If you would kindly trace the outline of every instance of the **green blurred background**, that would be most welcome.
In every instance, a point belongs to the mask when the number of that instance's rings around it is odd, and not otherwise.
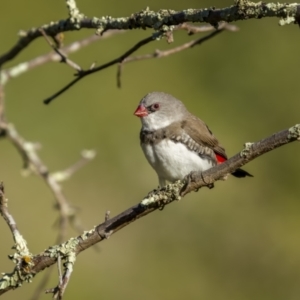
[[[78,160],[81,149],[94,148],[98,153],[97,158],[63,185],[66,196],[78,209],[78,215],[87,230],[102,222],[107,209],[113,216],[137,203],[158,184],[156,174],[147,163],[139,146],[140,121],[132,115],[141,97],[150,91],[158,90],[170,93],[182,100],[190,110],[206,121],[225,147],[229,156],[238,153],[245,142],[256,141],[299,122],[299,56],[300,34],[298,26],[278,27],[278,19],[262,19],[235,23],[242,29],[238,33],[225,32],[199,47],[165,58],[138,62],[124,65],[121,90],[116,87],[116,66],[87,77],[48,106],[43,105],[42,101],[71,80],[74,72],[68,66],[57,63],[49,63],[11,81],[6,87],[7,117],[27,140],[40,142],[43,146],[40,155],[52,172],[63,169]],[[66,299],[178,299],[256,300],[300,299],[300,223],[299,144],[293,143],[256,159],[244,168],[256,177],[243,180],[232,178],[225,182],[218,182],[213,190],[204,189],[189,195],[181,201],[139,220],[122,230],[100,245],[100,253],[91,248],[80,255],[65,295]],[[7,140],[0,140],[0,177],[5,183],[10,208],[33,253],[38,253],[54,243],[58,231],[53,225],[57,217],[51,193],[40,178],[33,176],[25,178],[21,176],[21,157]],[[67,14],[64,1],[17,1],[0,0],[0,54],[4,53],[16,42],[18,31],[65,18]],[[78,7],[88,16],[127,16],[148,6],[154,10],[165,8],[181,10],[185,8],[224,7],[233,4],[230,0],[185,1],[155,0],[115,1],[77,0]],[[152,31],[136,30],[93,44],[70,57],[85,69],[94,61],[101,64],[119,56],[141,39],[150,35]],[[6,256],[11,253],[12,239],[6,224],[0,220],[1,238],[1,272],[10,272],[13,266]],[[31,44],[6,68],[48,52],[50,47],[41,37]],[[165,40],[154,42],[141,49],[138,54],[151,53],[156,49],[167,49],[199,36],[190,37],[184,32],[176,32],[174,44],[168,45]],[[29,299],[43,275],[39,274],[32,283],[5,295],[3,299]],[[93,34],[93,30],[65,33],[65,44]],[[47,287],[52,287],[58,282],[56,269]],[[67,237],[78,235],[71,228]],[[40,299],[50,299],[48,294]]]

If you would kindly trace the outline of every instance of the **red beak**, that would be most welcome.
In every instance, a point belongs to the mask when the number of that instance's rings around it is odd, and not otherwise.
[[[140,118],[148,115],[147,108],[146,110],[145,106],[141,105],[139,105],[134,113],[135,116],[140,117]]]

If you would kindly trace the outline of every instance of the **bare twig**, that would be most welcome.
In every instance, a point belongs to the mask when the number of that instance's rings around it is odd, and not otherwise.
[[[11,141],[23,158],[24,164],[25,167],[29,168],[43,179],[50,189],[56,200],[60,214],[59,223],[59,235],[58,240],[62,241],[65,239],[68,221],[78,232],[82,231],[82,227],[75,215],[75,210],[68,202],[57,179],[59,172],[52,174],[49,172],[47,166],[43,163],[38,154],[36,144],[29,142],[22,138],[12,124],[8,124],[5,122],[0,123],[0,127],[5,133],[6,138]],[[73,168],[61,173],[60,180],[68,178],[88,161],[92,159],[92,155],[83,157]]]
[[[81,153],[81,159],[79,160],[74,164],[68,168],[62,171],[56,172],[57,173],[52,173],[52,176],[55,178],[56,182],[60,182],[64,181],[68,179],[76,172],[83,167],[93,159],[94,159],[96,155],[96,151],[92,150],[83,150]]]
[[[2,182],[0,184],[0,213],[10,229],[11,232],[13,236],[13,238],[15,242],[15,247],[14,247],[19,255],[29,255],[30,253],[26,242],[20,233],[18,229],[15,221],[12,215],[9,213],[8,208],[8,200],[5,196],[4,191],[4,186]]]
[[[43,29],[41,27],[40,31],[51,48],[60,56],[61,60],[61,62],[66,64],[70,66],[71,68],[76,70],[79,74],[82,70],[82,68],[77,64],[71,60],[67,58],[67,57],[56,45],[52,44],[52,43],[48,37]]]
[[[100,71],[113,65],[118,63],[117,76],[117,86],[120,87],[121,85],[121,80],[122,64],[128,60],[130,54],[134,52],[146,44],[154,40],[155,38],[151,37],[141,41],[122,55],[122,56],[101,66],[97,67],[90,68],[89,70],[82,70],[76,74],[78,77],[72,81],[59,91],[50,97],[44,100],[44,104],[48,104],[57,97],[74,85],[81,79],[87,75]],[[171,52],[166,52],[161,54],[161,56],[156,53],[152,55],[146,55],[131,60],[138,60],[156,57],[160,57],[167,56],[174,53],[190,48],[207,40],[211,38],[221,32],[225,29],[231,31],[237,31],[237,27],[233,25],[229,25],[223,22],[219,25],[217,30],[206,37],[188,43],[173,49],[169,50]],[[193,26],[189,24],[183,24],[174,28],[174,30],[178,30],[182,29],[195,33],[199,32],[203,32],[203,26]],[[161,35],[167,36],[167,39],[170,43],[173,39],[172,31],[171,30],[168,35],[168,33],[161,33]],[[214,30],[214,26],[205,26],[205,31]]]
[[[62,277],[61,262],[61,257],[59,253],[57,261],[58,274],[59,280],[59,285],[63,284],[62,283]]]
[[[34,292],[31,298],[29,299],[33,300],[37,300],[39,299],[41,294],[47,292],[46,287],[50,279],[51,273],[53,270],[53,268],[50,268],[46,270],[46,271],[43,278]],[[82,226],[77,226],[72,224],[72,218],[71,221],[70,221],[73,226],[78,232],[82,232],[83,230]],[[56,244],[60,244],[63,242],[61,233],[59,234],[56,241]],[[59,274],[59,278],[61,278],[61,266],[59,267],[58,265]],[[59,264],[61,264],[61,257],[59,253],[58,263]],[[75,219],[77,220],[79,218],[75,218],[75,215],[74,217],[74,221]],[[51,293],[53,293],[54,290],[55,289],[50,289],[53,290]],[[81,231],[77,230],[80,229],[81,229]]]
[[[110,216],[110,212],[108,209],[105,214],[105,222],[107,222],[109,220]]]
[[[46,270],[43,278],[34,292],[34,293],[30,299],[33,300],[37,300],[39,299],[41,294],[44,293],[45,293],[45,288],[50,279],[51,273],[53,270],[53,268],[51,268]]]
[[[129,224],[146,215],[183,197],[188,193],[221,179],[227,174],[231,173],[252,160],[274,149],[300,139],[300,123],[290,128],[274,134],[256,143],[247,143],[242,151],[226,161],[202,173],[192,173],[188,176],[189,180],[178,181],[150,193],[138,204],[130,208],[118,215],[105,221],[89,231],[84,232],[83,234],[60,245],[53,246],[41,253],[32,257],[33,266],[30,271],[35,274],[56,263],[59,254],[63,255],[63,259],[67,261],[63,282],[66,278],[68,282],[75,261],[75,257],[81,252],[95,244],[107,238],[107,234],[110,235],[115,233]],[[14,288],[8,284],[10,277],[3,277],[0,281],[0,295]]]
[[[48,62],[55,61],[61,61],[61,56],[56,53],[52,51],[48,53],[37,57],[27,62],[23,62],[13,67],[1,71],[1,80],[2,84],[7,83],[10,78],[14,78],[19,76],[26,72],[44,64]],[[102,36],[94,35],[72,43],[71,44],[61,48],[60,51],[66,54],[73,53],[93,43],[107,38],[117,34],[126,32],[121,30],[120,31],[116,30],[111,30],[106,32]]]
[[[48,169],[39,156],[37,152],[39,145],[35,143],[31,143],[25,140],[18,132],[13,125],[8,123],[4,116],[4,98],[3,85],[0,83],[0,131],[16,148],[21,155],[26,169],[30,169],[40,176],[46,182],[53,194],[57,202],[60,213],[59,224],[59,231],[57,243],[61,243],[66,238],[67,221],[79,232],[82,232],[82,227],[78,219],[75,215],[75,210],[71,207],[63,193],[61,187],[58,182],[58,174],[60,174],[60,180],[67,179],[95,156],[95,151],[83,151],[81,160],[76,163],[65,171],[52,174],[49,173]],[[7,210],[7,201],[4,195],[4,188],[0,184],[0,211],[10,228],[13,234],[15,242],[14,248],[18,251],[9,257],[16,265],[15,271],[11,274],[4,274],[2,282],[0,280],[0,289],[4,288],[8,285],[15,287],[19,285],[24,281],[30,281],[34,274],[31,273],[32,262],[30,253],[25,241],[18,231],[14,220]],[[48,273],[34,296],[37,298],[41,290],[46,284],[51,273]]]
[[[70,280],[72,272],[73,272],[73,268],[67,268],[62,278],[62,280],[60,284],[59,284],[55,290],[53,297],[54,299],[58,299],[61,300],[63,295]]]
[[[44,100],[43,103],[48,104],[60,95],[86,76],[94,73],[100,71],[113,65],[121,62],[127,57],[136,51],[143,46],[154,40],[152,36],[147,38],[140,41],[123,54],[119,57],[109,62],[97,67],[88,70],[84,70],[79,73],[77,78],[72,81],[60,90],[50,97]]]
[[[141,55],[133,57],[129,57],[125,58],[122,62],[118,64],[117,71],[117,85],[120,89],[121,85],[121,77],[124,64],[135,61],[137,61],[149,59],[166,57],[173,54],[192,48],[197,45],[199,45],[215,36],[220,33],[223,32],[225,27],[222,28],[217,30],[207,35],[196,40],[193,40],[176,47],[164,51],[156,50],[154,53],[150,54]]]
[[[78,16],[82,17],[82,15],[80,13],[75,0],[66,0],[66,4],[68,9],[70,18],[76,19],[77,17],[78,19]]]
[[[188,23],[184,23],[176,26],[173,30],[177,30],[182,29],[187,31],[189,35],[193,35],[193,34],[206,32],[218,29],[225,29],[229,31],[235,32],[239,30],[240,29],[236,26],[225,22],[221,22],[217,25],[219,26],[213,26],[209,24],[204,25],[200,26],[196,26]]]
[[[23,139],[17,131],[12,124],[6,124],[8,125],[4,128],[6,132],[6,136],[13,144],[23,157],[25,166],[29,166],[31,170],[43,178],[49,187],[58,203],[60,212],[63,219],[70,215],[74,213],[71,208],[63,193],[62,192],[61,188],[56,181],[51,175],[48,170],[46,166],[41,160],[37,153],[37,149],[36,144],[31,143]]]

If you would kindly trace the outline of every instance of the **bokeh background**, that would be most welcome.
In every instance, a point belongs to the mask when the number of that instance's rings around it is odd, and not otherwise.
[[[66,197],[78,208],[78,215],[87,230],[102,222],[107,209],[113,216],[137,203],[158,184],[156,175],[147,163],[139,146],[140,122],[133,113],[141,97],[153,90],[168,92],[182,100],[190,110],[207,122],[212,130],[226,148],[229,156],[239,152],[245,142],[256,141],[299,122],[299,61],[300,31],[297,25],[279,27],[277,18],[236,22],[240,29],[237,33],[225,32],[200,46],[166,58],[137,62],[125,65],[122,78],[122,89],[117,88],[115,66],[86,78],[48,106],[43,105],[41,101],[70,81],[74,72],[68,66],[57,63],[49,63],[13,80],[6,87],[7,117],[27,140],[40,142],[43,146],[40,155],[52,172],[63,169],[78,160],[81,149],[92,148],[98,151],[96,159],[63,184]],[[99,245],[100,252],[90,248],[79,256],[65,296],[66,299],[148,299],[284,300],[300,299],[300,223],[299,144],[293,143],[260,157],[244,167],[256,177],[243,180],[231,178],[225,182],[218,182],[213,190],[203,189],[169,206],[162,212],[156,212],[135,222]],[[21,157],[7,140],[0,140],[0,177],[5,183],[10,208],[33,253],[38,253],[54,243],[57,236],[55,202],[51,193],[42,180],[35,176],[21,177]],[[17,40],[17,31],[68,17],[64,1],[14,0],[2,0],[0,7],[0,53],[7,51]],[[78,7],[88,16],[127,16],[148,6],[154,10],[165,8],[173,9],[200,8],[211,6],[225,7],[233,3],[228,0],[185,1],[155,0],[114,1],[77,0]],[[141,39],[150,35],[152,31],[134,30],[94,44],[70,56],[85,69],[95,60],[100,65],[120,55]],[[6,256],[11,253],[12,239],[6,223],[0,220],[1,239],[0,258],[1,272],[10,272],[13,266]],[[14,60],[4,67],[10,67],[50,51],[48,44],[41,37],[31,44]],[[168,49],[199,36],[190,37],[184,32],[176,32],[174,44],[168,45],[165,40],[154,42],[141,49],[138,54],[151,53],[156,49]],[[4,295],[2,299],[29,299],[43,276],[39,274],[32,283]],[[65,44],[93,34],[93,29],[65,33]],[[58,282],[56,269],[47,287],[52,287]],[[68,237],[78,235],[70,227]],[[40,299],[49,299],[50,295],[43,295]]]

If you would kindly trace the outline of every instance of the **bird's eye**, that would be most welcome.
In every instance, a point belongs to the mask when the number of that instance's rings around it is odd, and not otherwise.
[[[154,110],[158,110],[160,106],[159,103],[154,103],[152,106],[153,111]]]

